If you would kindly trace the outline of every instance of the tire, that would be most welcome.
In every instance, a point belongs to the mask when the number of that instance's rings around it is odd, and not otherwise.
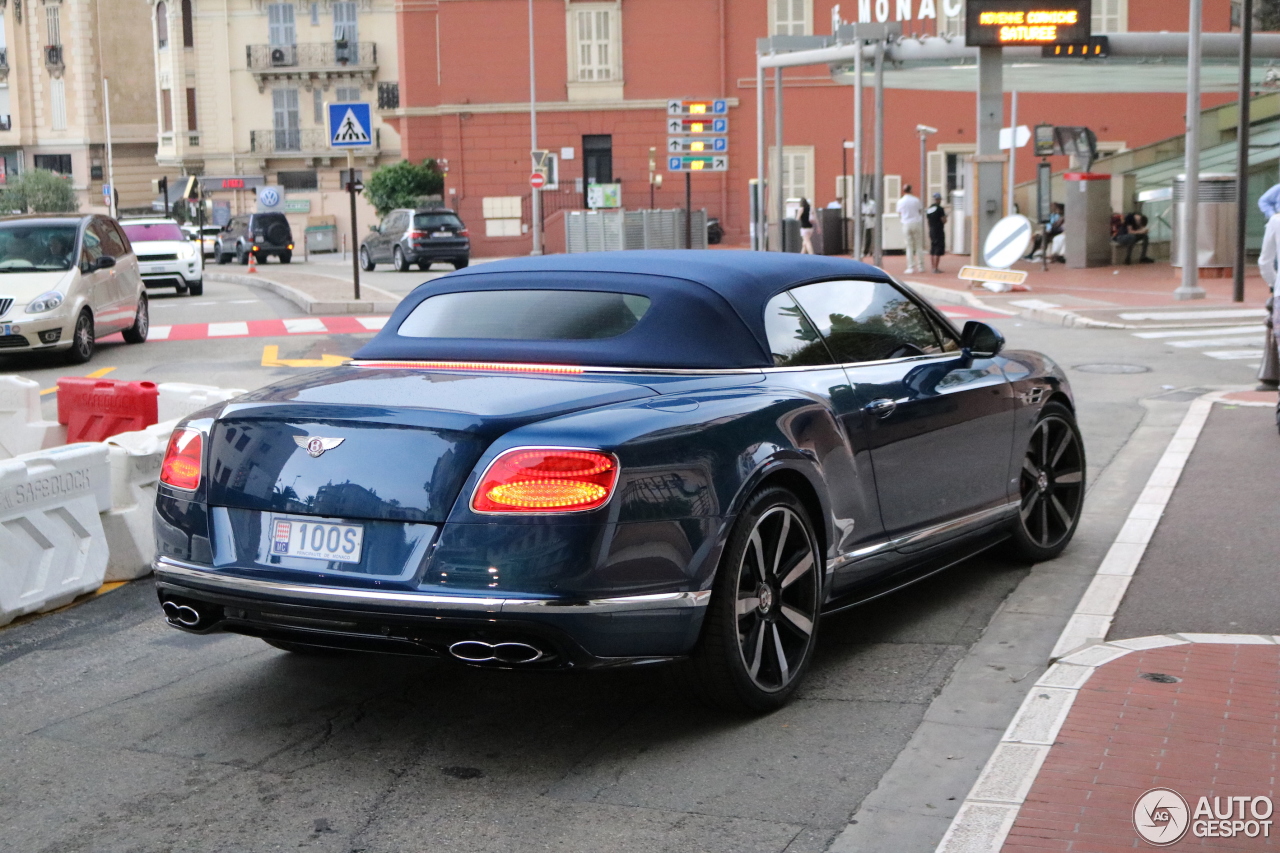
[[[265,265],[269,257],[270,256],[263,252],[250,252],[256,265]]]
[[[374,271],[376,265],[372,260],[368,251],[367,248],[362,246],[359,253],[360,259],[360,265],[363,270],[367,272]]]
[[[265,643],[277,649],[301,656],[318,657],[330,657],[342,654],[340,650],[289,641],[263,639]]]
[[[821,603],[824,560],[806,510],[794,493],[773,486],[752,495],[735,523],[719,565],[699,644],[680,670],[688,687],[710,704],[734,712],[763,713],[782,707],[793,695],[808,668],[817,637]]]
[[[464,257],[455,260],[454,263],[455,270],[460,270],[468,267],[469,263],[469,257]]]
[[[277,245],[292,243],[292,235],[288,226],[283,221],[276,221],[269,226],[266,230],[265,236],[268,242]]]
[[[1062,553],[1073,537],[1080,519],[1086,483],[1086,463],[1084,446],[1073,413],[1064,405],[1052,401],[1042,409],[1023,457],[1019,480],[1020,496],[1019,514],[1012,527],[1011,551],[1019,558],[1037,563],[1054,559]]]
[[[191,296],[201,296],[203,293],[203,280],[200,281],[188,283],[187,288]]]
[[[400,272],[405,272],[410,271],[411,267],[410,263],[406,260],[401,249],[398,246],[393,249],[392,264],[395,269]]]
[[[278,258],[281,264],[290,264],[292,257],[292,251],[285,251],[278,254]]]
[[[146,341],[149,330],[149,316],[148,299],[144,293],[140,298],[136,311],[134,324],[122,333],[125,342],[131,344],[140,344]]]
[[[221,244],[220,243],[215,245],[215,252],[216,262],[220,265],[224,265],[230,263],[231,255],[223,252]]]
[[[424,260],[418,262],[418,267],[420,271],[425,272],[429,271],[432,265],[431,261]]]
[[[91,360],[95,350],[94,323],[91,311],[85,308],[77,318],[72,337],[72,345],[67,354],[67,362],[71,364],[83,364]]]
[[[175,286],[175,294],[179,296],[187,295],[189,290],[188,286],[185,282]]]
[[[247,265],[249,260],[249,253],[244,250],[242,246],[237,246],[235,252],[235,262],[241,265]]]

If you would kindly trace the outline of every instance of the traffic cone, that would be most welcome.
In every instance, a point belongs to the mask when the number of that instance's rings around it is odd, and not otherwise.
[[[248,256],[248,266],[247,273],[252,274],[256,273],[255,253],[250,252]]]

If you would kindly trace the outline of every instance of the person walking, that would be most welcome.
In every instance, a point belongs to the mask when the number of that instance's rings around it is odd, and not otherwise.
[[[872,255],[875,219],[877,215],[877,206],[875,200],[864,194],[861,207],[863,234],[860,258]]]
[[[1276,184],[1266,191],[1259,199],[1258,206],[1268,221],[1275,215],[1280,212],[1280,184]]]
[[[923,207],[919,198],[912,194],[912,186],[908,184],[904,188],[896,207],[906,244],[906,267],[904,274],[924,272],[923,250]]]
[[[807,198],[802,197],[800,201],[799,223],[802,240],[801,254],[814,254],[812,243],[812,237],[814,230],[811,219],[811,206]]]
[[[947,214],[942,202],[942,195],[936,192],[933,196],[933,203],[926,212],[930,245],[929,251],[933,274],[941,273],[940,265],[941,259],[945,252],[945,228],[947,220]]]

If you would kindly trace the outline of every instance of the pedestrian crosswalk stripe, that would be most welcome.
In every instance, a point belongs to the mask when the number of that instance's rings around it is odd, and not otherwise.
[[[322,319],[316,318],[294,318],[283,320],[287,332],[291,334],[323,332],[327,332],[328,330]]]
[[[1253,350],[1237,350],[1215,351],[1205,352],[1204,355],[1221,360],[1231,360],[1258,359],[1263,356],[1263,349],[1255,349]]]
[[[1120,319],[1129,320],[1172,321],[1225,319],[1255,317],[1260,318],[1267,316],[1266,310],[1261,308],[1254,309],[1227,309],[1192,311],[1167,311],[1124,313],[1119,314]]]
[[[387,320],[386,316],[349,316],[294,318],[215,323],[199,323],[152,326],[149,331],[149,341],[184,341],[233,338],[264,338],[306,334],[329,334],[368,335],[381,329]],[[122,339],[119,333],[100,338],[100,342],[118,342]]]
[[[1165,345],[1181,348],[1195,348],[1256,345],[1260,347],[1265,343],[1265,334],[1255,334],[1246,336],[1224,337],[1184,340],[1165,341]]]
[[[1135,337],[1146,339],[1159,339],[1181,337],[1201,337],[1209,334],[1221,336],[1225,335],[1248,334],[1264,334],[1264,328],[1259,324],[1244,326],[1220,327],[1200,327],[1189,329],[1176,329],[1134,333]]]
[[[163,340],[168,339],[171,331],[171,326],[163,326],[151,326],[148,333],[148,340]]]
[[[208,323],[208,337],[243,336],[248,335],[248,327],[246,323],[242,322],[225,322],[221,323]]]
[[[373,331],[379,331],[384,327],[389,317],[360,317],[355,319],[367,329]]]

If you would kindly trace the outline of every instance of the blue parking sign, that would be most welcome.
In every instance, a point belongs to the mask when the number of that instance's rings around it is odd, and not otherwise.
[[[330,147],[341,148],[373,147],[373,139],[370,104],[361,102],[327,104],[327,110]]]

